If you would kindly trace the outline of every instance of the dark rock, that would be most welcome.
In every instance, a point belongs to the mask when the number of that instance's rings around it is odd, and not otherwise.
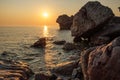
[[[77,67],[79,68],[75,68],[72,73],[72,79],[75,80],[76,78],[82,80],[83,80],[83,76],[81,67]]]
[[[56,67],[51,70],[51,72],[62,75],[71,75],[73,70],[73,69],[78,67],[78,61],[73,61],[71,62],[62,63],[57,65],[56,66]]]
[[[64,14],[65,15],[61,15],[57,18],[56,22],[59,23],[60,29],[61,30],[69,30],[71,27],[73,20],[73,16],[70,17]]]
[[[9,60],[4,60],[0,59],[0,74],[1,72],[0,77],[4,78],[1,80],[28,80],[33,74],[32,70],[30,69],[26,63],[13,61]]]
[[[59,77],[55,80],[65,80],[63,78]]]
[[[108,43],[114,39],[115,38],[119,36],[120,36],[120,17],[115,17],[111,19],[110,22],[105,25],[103,29],[99,30],[97,33],[92,36],[90,41],[92,42],[90,43],[97,44],[103,44]]]
[[[78,47],[74,44],[72,43],[65,43],[63,47],[63,49],[69,51],[77,48]]]
[[[79,12],[75,14],[73,20],[73,24],[71,28],[72,36],[76,36],[88,38],[92,36],[96,32],[104,26],[100,26],[102,25],[110,20],[114,15],[111,9],[107,7],[102,5],[100,2],[96,1],[91,1],[89,2],[82,7],[79,11]]]
[[[120,37],[118,37],[115,39],[110,43],[106,45],[97,46],[97,47],[89,49],[83,52],[82,55],[81,59],[82,69],[84,76],[84,80],[120,80],[120,67],[119,69],[120,63]]]
[[[40,48],[44,48],[46,45],[46,38],[41,38],[30,47]]]
[[[44,74],[40,73],[36,74],[35,75],[35,80],[56,80],[57,78],[57,76],[53,74],[53,75]]]
[[[60,40],[52,42],[57,45],[62,45],[66,43],[66,41],[64,40]]]

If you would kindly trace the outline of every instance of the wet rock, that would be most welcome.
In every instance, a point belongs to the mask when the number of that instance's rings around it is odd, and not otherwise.
[[[59,77],[55,80],[65,80],[63,78]]]
[[[96,1],[91,1],[89,2],[82,7],[79,11],[80,12],[77,12],[74,16],[73,20],[73,24],[71,28],[72,36],[83,37],[88,38],[92,36],[94,34],[99,30],[104,27],[104,25],[103,27],[104,23],[108,22],[114,15],[111,9],[107,7],[102,5],[100,2]]]
[[[66,59],[69,60],[77,60],[81,57],[78,55],[71,55]]]
[[[2,77],[2,80],[28,80],[33,74],[32,70],[30,69],[26,63],[13,61],[9,60],[4,60],[0,59],[0,74],[1,72],[0,77]]]
[[[113,41],[108,44],[95,47],[96,48],[89,49],[83,52],[83,54],[81,58],[82,69],[84,76],[84,80],[120,80],[120,67],[119,69],[120,63],[120,37],[117,37],[117,38],[113,40]]]
[[[75,68],[72,73],[72,79],[75,80],[76,79],[83,80],[83,75],[81,67],[77,67],[79,68]]]
[[[60,26],[60,30],[69,30],[71,27],[73,20],[73,16],[70,17],[65,14],[64,15],[60,15],[57,19],[56,21],[59,25]]]
[[[60,40],[52,42],[57,45],[62,45],[66,43],[66,41],[64,40]]]
[[[35,74],[35,80],[56,80],[57,78],[57,76],[55,75],[51,75],[39,73],[37,74]]]
[[[77,48],[78,47],[74,44],[72,43],[65,43],[63,47],[63,49],[69,51]]]
[[[30,47],[41,48],[45,48],[46,44],[46,38],[41,38]]]
[[[78,64],[78,61],[73,61],[69,62],[63,63],[56,65],[56,67],[51,70],[51,72],[62,75],[71,75],[74,68],[77,68]]]

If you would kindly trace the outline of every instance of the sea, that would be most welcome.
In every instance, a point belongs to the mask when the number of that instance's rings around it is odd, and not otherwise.
[[[72,38],[70,30],[59,30],[59,27],[54,26],[50,26],[44,25],[46,26],[36,26],[38,27],[33,26],[29,27],[27,26],[5,27],[0,27],[0,58],[3,59],[13,60],[26,62],[35,73],[42,72],[46,72],[50,69],[54,67],[58,64],[65,63],[63,62],[71,61],[68,58],[76,53],[74,52],[76,51],[65,51],[61,48],[63,48],[63,45],[57,45],[53,44],[54,41],[59,40],[65,40],[67,42],[72,42],[73,40],[73,36]],[[46,37],[47,39],[47,43],[45,48],[44,49],[40,48],[34,48],[29,46],[33,45],[39,38],[43,38],[41,37]],[[3,55],[4,54],[6,55]]]

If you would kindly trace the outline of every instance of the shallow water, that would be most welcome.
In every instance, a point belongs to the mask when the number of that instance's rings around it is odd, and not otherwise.
[[[69,30],[65,30],[61,31],[57,28],[59,27],[49,26],[43,26],[41,27],[0,27],[0,53],[4,53],[2,52],[7,51],[9,55],[6,57],[0,56],[1,58],[17,60],[20,60],[28,63],[33,71],[36,72],[45,72],[54,67],[58,64],[64,62],[68,61],[67,58],[69,56],[74,54],[74,51],[67,52],[62,49],[63,46],[53,44],[53,41],[58,40],[66,40],[68,42],[72,42],[72,39],[71,34]],[[46,49],[39,49],[31,48],[30,46],[41,37],[47,37],[47,44],[45,48]]]

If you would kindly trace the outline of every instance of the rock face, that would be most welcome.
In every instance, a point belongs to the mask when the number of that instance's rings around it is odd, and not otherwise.
[[[41,38],[30,47],[40,48],[44,48],[46,45],[46,38]]]
[[[100,30],[98,29],[102,29],[100,28],[104,26],[99,26],[103,24],[113,17],[114,15],[111,9],[107,7],[100,4],[100,2],[96,1],[94,2],[89,2],[80,9],[78,13],[75,14],[73,20],[73,24],[71,28],[72,34],[72,36],[78,36],[85,37],[89,37],[93,35],[95,31]]]
[[[84,76],[84,80],[120,80],[120,67],[119,69],[120,65],[120,37],[119,37],[115,39],[110,43],[106,45],[96,46],[98,47],[91,48],[83,52],[82,55],[81,59],[82,69]]]
[[[1,60],[0,58],[0,74],[1,72],[0,76],[0,80],[29,80],[29,76],[30,78],[33,74],[33,73],[26,63],[18,62],[6,60]]]
[[[57,19],[56,21],[59,25],[60,26],[60,30],[69,30],[71,27],[73,20],[73,16],[70,17],[64,14],[65,15],[60,15]]]

